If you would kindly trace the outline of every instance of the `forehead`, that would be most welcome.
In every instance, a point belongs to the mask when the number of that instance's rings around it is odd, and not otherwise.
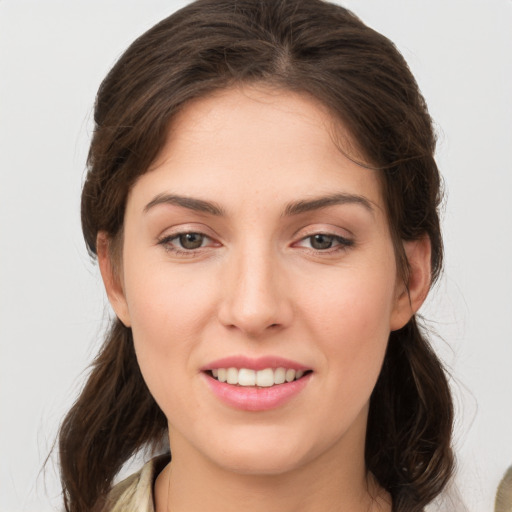
[[[381,189],[377,173],[358,165],[344,154],[346,148],[355,148],[348,131],[339,120],[334,118],[323,104],[307,95],[262,87],[248,86],[222,90],[203,98],[188,103],[174,119],[170,127],[166,143],[146,174],[140,178],[133,190],[144,189],[145,195],[172,192],[199,197],[206,195],[237,204],[262,193],[268,205],[271,200],[292,201],[300,197],[327,195],[339,192],[363,195],[378,206],[382,206]]]
[[[201,138],[203,143],[213,136],[217,136],[216,144],[220,142],[221,137],[228,137],[222,141],[227,143],[239,141],[245,145],[252,143],[255,148],[258,143],[264,142],[270,147],[279,143],[284,151],[287,147],[287,142],[294,145],[302,139],[306,139],[309,146],[322,141],[332,149],[334,144],[338,151],[347,155],[356,162],[365,160],[358,148],[358,145],[343,122],[339,119],[321,102],[309,94],[290,91],[282,88],[269,86],[265,84],[240,84],[233,87],[219,90],[200,98],[188,101],[174,117],[170,125],[166,145],[160,153],[151,168],[157,167],[165,156],[170,145],[177,149],[178,144],[186,140],[187,135]],[[261,133],[261,128],[266,125],[267,129],[266,133]],[[314,132],[321,137],[312,138]]]

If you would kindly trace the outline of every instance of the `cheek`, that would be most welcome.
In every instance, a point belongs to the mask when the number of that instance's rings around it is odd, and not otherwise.
[[[164,411],[170,407],[167,402],[174,400],[175,394],[168,391],[179,388],[196,369],[191,358],[211,315],[212,296],[210,283],[193,280],[188,272],[171,272],[169,266],[164,263],[150,268],[135,264],[126,268],[125,275],[130,277],[125,283],[125,288],[133,334],[135,348],[140,369],[151,393]]]
[[[326,370],[330,392],[346,404],[352,403],[356,406],[369,398],[381,369],[390,333],[390,319],[394,303],[394,273],[378,272],[367,274],[367,279],[358,278],[357,273],[353,271],[330,281],[310,296],[308,302],[305,306],[303,316],[309,319],[308,328],[320,346],[324,357],[323,365]]]
[[[332,273],[321,281],[312,281],[306,284],[302,292],[296,292],[305,298],[301,307],[303,317],[310,319],[316,331],[324,333],[326,339],[331,340],[337,346],[337,341],[349,343],[354,342],[358,346],[366,342],[371,343],[372,339],[378,340],[382,338],[382,334],[389,335],[390,327],[390,321],[395,301],[395,276],[394,267],[389,265],[369,270],[366,266],[360,269],[354,268],[335,269]]]
[[[175,342],[186,343],[192,332],[202,327],[211,304],[213,291],[211,283],[203,279],[203,276],[192,273],[186,269],[174,268],[165,261],[158,261],[148,265],[139,265],[135,263],[126,269],[125,275],[129,277],[125,284],[126,295],[131,322],[139,343],[151,344],[163,350],[171,350],[175,346]]]

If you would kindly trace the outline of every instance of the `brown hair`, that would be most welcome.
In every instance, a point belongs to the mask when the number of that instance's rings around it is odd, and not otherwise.
[[[442,242],[439,223],[440,179],[434,158],[435,138],[426,105],[402,56],[388,39],[366,26],[347,9],[319,0],[198,0],[157,24],[129,47],[99,87],[95,109],[95,129],[88,160],[88,172],[82,195],[82,228],[89,251],[95,255],[97,232],[104,229],[114,241],[121,237],[127,195],[137,178],[147,170],[163,146],[172,119],[187,102],[231,85],[257,82],[313,96],[322,103],[348,128],[367,164],[379,169],[399,266],[405,279],[408,271],[402,241],[430,237],[432,248],[432,282],[438,277],[442,264]],[[453,417],[452,403],[445,372],[413,316],[404,328],[391,333],[383,368],[371,398],[365,455],[367,467],[392,497],[394,512],[418,512],[442,491],[452,472],[451,432]],[[148,391],[137,365],[131,331],[116,319],[94,364],[84,389],[64,421],[60,433],[61,474],[66,510],[74,512],[100,510],[115,476],[130,456],[144,447],[155,445],[166,433],[167,421]]]

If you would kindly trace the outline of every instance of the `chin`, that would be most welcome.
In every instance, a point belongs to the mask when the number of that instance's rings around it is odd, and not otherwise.
[[[256,453],[244,453],[238,453],[227,456],[222,462],[223,468],[227,471],[242,475],[263,476],[274,476],[288,473],[299,468],[304,462],[296,453],[292,455],[288,454],[269,454],[260,452]]]
[[[310,459],[314,458],[313,450],[308,450],[304,442],[300,443],[284,435],[271,436],[254,433],[248,440],[246,436],[232,436],[227,444],[221,441],[216,447],[209,445],[209,457],[214,463],[228,471],[245,475],[256,475],[267,476],[283,474],[301,467]]]

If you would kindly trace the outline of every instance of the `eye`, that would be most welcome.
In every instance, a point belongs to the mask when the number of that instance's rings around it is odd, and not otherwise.
[[[166,248],[166,250],[177,253],[184,253],[193,251],[214,244],[211,238],[202,233],[196,232],[184,232],[167,236],[159,240],[158,243]]]
[[[316,251],[328,251],[329,249],[336,250],[341,250],[353,245],[353,241],[337,235],[322,233],[317,233],[306,237],[299,241],[298,246],[303,247],[310,248]]]
[[[317,250],[323,250],[331,248],[335,241],[334,236],[330,235],[321,234],[318,234],[308,237],[311,247]]]
[[[200,233],[184,233],[179,235],[174,239],[178,240],[182,248],[190,250],[196,249],[202,247],[205,240],[206,236]]]

